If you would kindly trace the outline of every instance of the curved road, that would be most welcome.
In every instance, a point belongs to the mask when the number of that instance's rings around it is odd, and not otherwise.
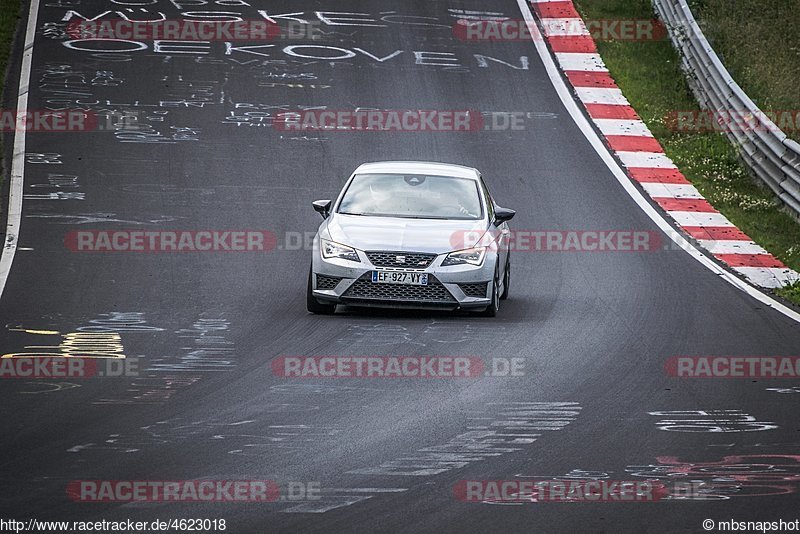
[[[683,251],[666,248],[645,252],[515,252],[511,295],[496,320],[455,314],[347,310],[330,317],[307,315],[304,300],[309,256],[300,241],[320,223],[309,202],[335,195],[350,171],[365,160],[416,159],[459,163],[481,169],[498,203],[518,210],[512,226],[520,230],[615,230],[659,232],[604,165],[564,109],[531,42],[466,42],[455,37],[451,26],[462,16],[487,11],[486,2],[464,1],[237,2],[45,0],[39,7],[30,83],[30,108],[60,108],[136,114],[138,122],[86,133],[28,133],[20,244],[1,301],[3,354],[61,353],[88,338],[107,350],[116,332],[126,358],[138,364],[139,376],[72,379],[2,380],[2,518],[64,520],[226,518],[229,532],[697,532],[703,519],[768,521],[797,519],[800,460],[797,379],[683,379],[666,376],[664,363],[674,355],[797,356],[800,339],[799,325],[725,282]],[[66,23],[110,11],[133,18],[176,17],[201,10],[235,12],[248,19],[285,14],[311,22],[320,39],[200,43],[67,41]],[[284,355],[434,355],[524,359],[524,375],[447,379],[288,379],[274,375],[270,361]],[[337,111],[361,108],[522,112],[524,129],[460,132],[285,132],[269,127],[276,111],[321,106]],[[70,501],[65,488],[74,480],[183,480],[187,479],[270,480],[320,489],[312,498],[264,503],[91,503]],[[697,493],[649,502],[595,503],[515,503],[461,502],[453,494],[459,480],[564,479],[694,481]],[[104,230],[260,230],[276,235],[277,247],[269,252],[76,252],[69,248],[71,232]],[[520,19],[515,1],[496,0],[490,12]]]

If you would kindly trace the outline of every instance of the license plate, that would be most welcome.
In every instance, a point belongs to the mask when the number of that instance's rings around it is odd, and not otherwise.
[[[424,286],[428,284],[428,273],[409,272],[399,271],[372,271],[372,282],[375,283],[396,284],[413,285],[422,285]]]

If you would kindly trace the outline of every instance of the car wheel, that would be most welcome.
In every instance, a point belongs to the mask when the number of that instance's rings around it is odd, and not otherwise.
[[[511,270],[510,253],[507,257],[506,267],[504,271],[503,286],[503,291],[500,297],[501,300],[505,300],[509,297],[510,279]]]
[[[312,271],[310,268],[309,271],[307,289],[307,311],[315,314],[328,315],[335,313],[336,304],[325,304],[321,303],[313,296],[312,281]]]
[[[491,302],[489,306],[479,315],[486,317],[495,317],[499,310],[500,302],[499,287],[498,289],[499,281],[499,277],[496,269],[492,285],[492,293]]]

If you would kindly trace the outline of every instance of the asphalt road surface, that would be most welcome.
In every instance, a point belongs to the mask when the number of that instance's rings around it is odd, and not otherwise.
[[[304,302],[310,252],[302,241],[321,221],[309,202],[335,196],[349,173],[363,161],[432,159],[480,168],[497,202],[517,210],[514,229],[659,231],[613,177],[565,111],[531,42],[469,42],[454,37],[453,24],[468,11],[521,17],[513,0],[392,2],[121,0],[41,0],[30,76],[30,107],[127,113],[137,119],[88,132],[28,132],[19,247],[0,302],[2,353],[15,355],[95,353],[125,357],[137,369],[116,377],[2,380],[1,517],[60,521],[226,519],[227,532],[698,532],[704,520],[777,521],[798,519],[800,476],[799,382],[795,379],[686,379],[667,376],[664,362],[675,355],[797,356],[800,340],[797,323],[751,298],[681,251],[662,247],[648,252],[516,252],[510,296],[495,319],[452,313],[366,311],[342,308],[333,316],[310,316]],[[249,20],[283,13],[310,22],[319,35],[261,42],[176,42],[70,40],[66,24],[110,11],[132,18],[177,18],[189,12],[234,12]],[[442,379],[278,377],[270,363],[281,356],[346,356],[459,356],[525,360],[521,375]],[[522,113],[524,128],[461,132],[285,131],[270,126],[277,112],[324,106],[327,110],[408,109]],[[275,480],[282,496],[273,502],[84,502],[67,494],[74,481],[179,481],[183,480]],[[463,481],[572,480],[663,482],[668,493],[655,501],[615,502],[463,502],[455,491]],[[270,251],[140,252],[81,252],[74,247],[76,231],[261,231],[277,240]],[[25,23],[14,52],[9,91],[16,93]],[[676,482],[694,489],[682,494]]]

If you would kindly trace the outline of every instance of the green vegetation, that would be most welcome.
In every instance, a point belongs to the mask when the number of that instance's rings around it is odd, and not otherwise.
[[[597,41],[598,49],[611,74],[625,95],[661,144],[667,154],[694,185],[715,207],[763,247],[793,269],[800,272],[800,224],[781,208],[776,198],[770,190],[755,183],[738,159],[733,147],[722,133],[691,133],[671,131],[666,120],[670,113],[700,109],[691,92],[680,69],[680,59],[666,37],[658,41]],[[586,20],[611,20],[650,19],[655,17],[650,0],[576,0],[577,9]],[[779,289],[777,293],[800,305],[800,287]],[[710,13],[711,4],[754,3],[749,0],[704,0],[704,12]],[[792,10],[789,2],[782,0],[761,0],[767,3],[784,4],[787,18]],[[766,48],[758,54],[758,61],[766,59]],[[795,56],[796,69],[800,66],[800,54]],[[787,26],[786,33],[792,33]]]
[[[765,111],[790,111],[800,109],[800,90],[798,86],[800,74],[800,7],[796,0],[695,0],[692,4],[693,12],[701,25],[706,36],[732,76],[758,106]],[[787,135],[800,141],[800,124],[795,124],[793,128],[785,128]]]
[[[21,4],[19,0],[0,0],[0,73],[5,73],[9,54],[15,31],[18,18],[20,14],[20,8]],[[4,90],[4,84],[5,80],[0,77],[0,91]]]

